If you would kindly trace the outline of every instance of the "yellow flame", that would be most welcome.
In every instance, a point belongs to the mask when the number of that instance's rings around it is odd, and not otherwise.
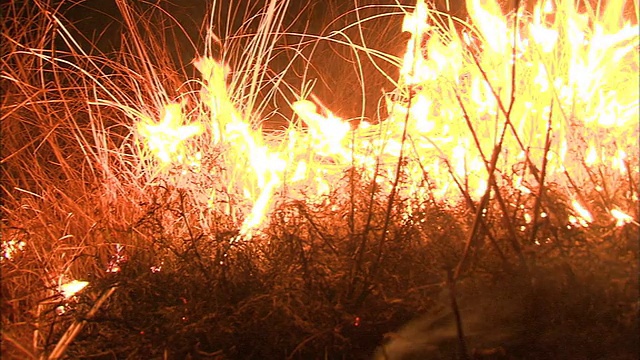
[[[616,226],[620,227],[626,224],[633,223],[637,225],[638,225],[638,222],[634,221],[633,217],[625,213],[618,209],[613,208],[610,212],[612,216],[616,219]]]
[[[594,146],[592,145],[590,145],[585,158],[585,163],[590,166],[595,164],[597,162],[598,158],[597,152]]]
[[[59,285],[58,291],[62,294],[65,299],[68,299],[72,297],[87,286],[90,283],[83,281],[74,280],[69,282]]]
[[[199,123],[195,123],[187,125],[183,125],[183,119],[182,110],[180,104],[167,104],[164,109],[161,122],[156,123],[149,118],[142,120],[137,127],[139,134],[145,139],[150,151],[154,153],[162,163],[167,164],[176,161],[181,163],[184,159],[185,152],[184,141],[202,133],[203,129]]]
[[[582,219],[588,223],[592,223],[593,222],[593,218],[590,212],[581,205],[577,200],[572,200],[572,205],[574,209],[578,214],[580,218],[578,219]]]
[[[200,99],[206,110],[197,120],[187,125],[180,104],[167,104],[159,123],[141,118],[138,128],[141,137],[164,165],[185,164],[200,169],[209,168],[201,163],[214,152],[222,165],[202,175],[216,178],[216,183],[199,182],[209,207],[222,206],[227,213],[237,211],[242,219],[241,234],[248,235],[265,224],[277,196],[309,201],[330,194],[346,169],[354,165],[365,179],[372,180],[376,167],[383,176],[376,177],[380,190],[389,191],[393,183],[398,156],[405,154],[400,195],[421,199],[435,195],[439,201],[459,201],[461,197],[453,178],[461,181],[470,196],[479,198],[486,192],[488,181],[487,165],[498,141],[501,145],[497,166],[502,170],[514,168],[528,160],[537,165],[547,158],[546,180],[563,183],[565,171],[578,179],[588,178],[583,165],[612,167],[619,174],[638,176],[638,168],[627,169],[629,154],[638,154],[638,108],[640,93],[637,26],[621,18],[625,0],[610,0],[601,15],[580,12],[572,0],[542,1],[533,6],[533,13],[514,24],[514,14],[503,14],[496,0],[468,0],[467,5],[473,26],[460,34],[454,29],[445,29],[429,23],[430,9],[423,0],[418,0],[414,10],[406,14],[401,30],[411,34],[399,71],[399,87],[394,95],[385,97],[389,117],[375,124],[361,122],[357,129],[330,112],[305,99],[294,102],[292,108],[303,124],[292,123],[280,138],[265,139],[258,127],[239,111],[227,88],[228,66],[209,58],[201,58],[193,62],[203,76]],[[515,174],[511,184],[524,193],[532,193],[527,184],[538,184],[530,174]],[[578,201],[573,201],[574,223],[583,225],[594,221],[591,215]],[[243,196],[248,204],[232,204],[215,198],[221,192]],[[206,136],[206,140],[188,146],[186,140],[201,135]],[[401,137],[406,124],[408,137],[403,144]],[[423,191],[426,179],[434,191]]]

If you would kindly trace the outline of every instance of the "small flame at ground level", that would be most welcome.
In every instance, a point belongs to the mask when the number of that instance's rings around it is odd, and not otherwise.
[[[72,281],[64,283],[59,285],[59,289],[58,290],[62,296],[66,299],[68,299],[72,297],[86,287],[89,283],[85,281],[72,280]]]
[[[529,194],[538,186],[539,170],[545,169],[546,180],[565,185],[572,199],[586,183],[599,189],[592,175],[599,172],[603,178],[637,179],[640,170],[637,163],[639,126],[638,27],[622,17],[623,0],[610,1],[598,14],[577,11],[573,1],[547,1],[536,4],[532,13],[503,14],[495,0],[469,0],[467,6],[474,25],[461,31],[430,25],[430,11],[423,0],[419,0],[413,13],[407,13],[402,30],[411,34],[399,73],[399,87],[386,97],[388,117],[376,125],[363,122],[355,130],[346,122],[305,99],[293,103],[293,110],[306,126],[292,124],[279,138],[268,140],[242,116],[226,90],[227,67],[209,58],[200,58],[195,63],[204,80],[200,98],[204,109],[188,122],[179,104],[168,104],[159,123],[141,118],[137,134],[163,166],[188,167],[190,171],[165,172],[181,179],[175,183],[194,185],[210,207],[224,206],[227,212],[235,211],[223,194],[238,194],[246,201],[243,217],[241,234],[246,235],[263,225],[277,196],[314,202],[330,192],[347,169],[354,167],[364,179],[374,180],[382,191],[392,191],[397,163],[402,155],[402,181],[397,191],[403,196],[422,199],[435,196],[440,201],[460,201],[461,190],[478,199],[487,191],[492,155],[497,150],[497,171],[510,175],[514,186]],[[575,214],[572,221],[586,226],[594,220],[584,202],[572,201]],[[611,213],[619,223],[634,222],[624,212],[612,207]],[[637,193],[625,196],[637,202]]]

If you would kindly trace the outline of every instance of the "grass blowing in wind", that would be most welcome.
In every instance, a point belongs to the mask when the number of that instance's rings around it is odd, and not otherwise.
[[[474,357],[488,349],[512,358],[568,356],[633,358],[639,351],[632,335],[637,329],[637,241],[640,214],[638,9],[637,1],[542,1],[513,8],[491,0],[467,0],[468,19],[453,17],[446,5],[356,2],[348,8],[340,2],[301,4],[277,0],[209,3],[198,35],[172,15],[173,4],[117,1],[118,51],[98,49],[105,37],[84,35],[65,15],[89,3],[41,1],[3,3],[2,110],[2,353],[10,358],[78,358],[94,356],[144,358],[362,358],[373,354],[384,359]],[[460,315],[441,305],[440,294],[447,289],[454,309],[459,295],[463,305]],[[606,344],[583,344],[593,333],[610,332]],[[360,113],[350,114],[329,105],[359,103]],[[508,327],[492,330],[488,319],[503,316]],[[316,20],[319,12],[344,11],[337,19]],[[424,318],[394,333],[400,324],[424,311]],[[401,39],[404,47],[393,53],[387,39]],[[460,326],[470,328],[468,349]],[[181,60],[181,53],[195,54],[194,59]],[[523,336],[522,328],[541,336]]]

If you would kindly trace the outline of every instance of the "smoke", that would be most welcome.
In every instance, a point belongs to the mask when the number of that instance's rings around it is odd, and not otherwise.
[[[506,349],[523,339],[523,334],[532,328],[533,312],[531,311],[529,291],[524,287],[501,286],[477,291],[466,291],[457,300],[466,344],[468,351],[480,351],[488,349]],[[452,308],[448,291],[443,291],[437,304],[428,312],[404,325],[397,331],[386,336],[384,343],[375,351],[374,360],[449,359],[463,358],[460,348],[455,317]]]

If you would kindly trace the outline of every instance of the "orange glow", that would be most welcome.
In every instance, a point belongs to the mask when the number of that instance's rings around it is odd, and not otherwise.
[[[87,286],[89,283],[85,281],[74,280],[60,285],[58,291],[62,294],[65,299],[68,299],[72,297]]]
[[[593,219],[591,213],[583,207],[580,203],[573,199],[572,204],[572,205],[574,209],[577,213],[581,222],[583,221],[587,223],[592,223]]]
[[[183,117],[181,108],[179,104],[168,104],[165,107],[160,124],[156,123],[149,119],[143,119],[138,125],[138,132],[144,139],[150,151],[157,156],[160,161],[164,164],[175,162],[181,163],[185,160],[184,156],[185,154],[184,141],[202,133],[202,126],[198,124],[183,125]]]
[[[221,191],[241,197],[248,203],[233,207],[227,203],[222,210],[229,213],[237,210],[242,220],[241,235],[248,237],[263,226],[278,196],[313,202],[330,193],[346,170],[354,166],[365,179],[373,180],[376,163],[382,176],[377,178],[382,191],[390,191],[399,155],[404,153],[403,180],[398,191],[405,196],[420,199],[435,195],[438,201],[455,202],[462,200],[454,179],[465,186],[471,198],[479,199],[486,191],[489,183],[488,166],[493,150],[499,148],[497,169],[506,172],[528,161],[539,169],[546,158],[546,180],[565,185],[572,199],[576,190],[568,184],[565,174],[571,174],[579,188],[587,181],[589,168],[600,166],[637,178],[638,168],[628,168],[628,157],[638,155],[639,63],[637,53],[639,37],[637,25],[621,17],[624,0],[609,1],[600,16],[581,13],[570,0],[538,2],[531,14],[521,16],[516,26],[514,14],[503,14],[496,0],[468,0],[467,5],[473,26],[462,33],[428,24],[429,9],[423,0],[419,0],[414,11],[406,14],[401,30],[411,34],[399,71],[397,97],[386,97],[388,117],[376,124],[362,122],[357,129],[328,111],[320,112],[313,102],[301,98],[291,106],[304,125],[293,123],[278,137],[266,140],[258,128],[238,110],[227,89],[228,66],[208,58],[200,58],[194,63],[202,75],[201,101],[205,109],[196,120],[187,125],[179,104],[167,104],[159,123],[140,118],[138,134],[163,165],[189,163],[198,168],[208,168],[202,163],[207,154],[220,152],[224,171],[207,174],[216,178],[215,184],[199,181],[199,192],[206,194],[208,207],[222,206],[214,195]],[[512,186],[529,195],[538,181],[531,173],[523,172],[513,176]],[[585,225],[594,221],[589,211],[574,200],[575,216],[571,222]],[[425,179],[433,188],[433,192],[423,191]],[[407,141],[401,140],[406,125]],[[478,49],[472,49],[470,44],[480,44]],[[196,176],[182,171],[180,176]],[[187,144],[187,139],[201,139]]]
[[[612,209],[610,212],[612,216],[616,219],[616,226],[620,227],[626,224],[632,223],[636,225],[636,226],[640,225],[629,215],[617,209]]]

